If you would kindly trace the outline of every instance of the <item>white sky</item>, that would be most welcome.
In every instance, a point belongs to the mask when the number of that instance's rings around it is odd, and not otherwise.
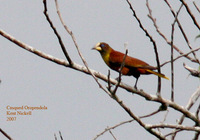
[[[24,50],[0,36],[0,79],[3,81],[0,85],[0,112],[1,116],[0,123],[1,128],[7,132],[10,136],[16,140],[25,140],[29,139],[38,140],[54,140],[54,133],[61,131],[64,139],[69,140],[86,140],[91,139],[101,132],[108,126],[112,126],[126,120],[130,119],[129,115],[112,99],[103,92],[94,81],[92,77],[71,69],[63,67],[43,59]],[[124,52],[124,43],[128,43],[129,55],[141,59],[156,67],[156,61],[152,44],[139,27],[126,1],[120,1],[92,0],[82,1],[66,0],[64,1],[59,1],[60,9],[65,22],[73,32],[76,38],[81,51],[88,63],[90,68],[94,69],[102,73],[107,74],[108,68],[104,63],[99,54],[91,49],[97,42],[104,41],[108,43],[115,49]],[[47,22],[43,13],[43,5],[42,1],[12,0],[0,0],[0,28],[20,40],[30,45],[35,48],[59,58],[65,59],[57,40],[52,30]],[[181,59],[175,62],[175,101],[184,107],[191,95],[199,85],[199,79],[188,76],[188,72],[182,66],[183,62],[195,68],[199,66],[185,59]],[[157,44],[161,63],[170,60],[170,48],[157,33],[153,27],[152,23],[147,16],[148,12],[144,1],[140,1],[132,0],[131,2],[143,24],[157,41]],[[159,106],[159,104],[148,102],[137,95],[133,95],[123,90],[119,89],[117,94],[130,108],[138,116],[144,115],[155,111]],[[173,18],[166,4],[157,0],[150,0],[150,5],[156,18],[160,29],[170,41],[171,26]],[[152,140],[156,138],[151,135],[140,127],[135,121],[131,123],[124,125],[112,131],[116,138],[120,140],[145,139]],[[48,1],[48,11],[51,19],[58,30],[73,61],[77,63],[82,64],[74,45],[70,37],[64,29],[61,24],[56,13],[54,1]],[[7,121],[6,108],[7,105],[15,107],[28,105],[32,107],[45,106],[49,109],[42,111],[32,111],[32,115],[28,116],[16,116],[17,120],[12,122]],[[193,25],[189,17],[185,15],[184,7],[180,15],[180,20],[193,48],[199,47],[200,39],[195,41],[194,37],[200,33]],[[141,76],[138,83],[138,87],[151,94],[156,94],[157,84],[157,78],[154,76]],[[189,51],[181,35],[180,37],[180,32],[176,27],[175,34],[175,44],[185,52]],[[170,97],[170,81],[162,80],[162,96],[169,99]],[[159,114],[144,120],[147,123],[158,123],[164,119],[165,111]],[[175,123],[180,114],[171,109],[166,123]],[[123,77],[123,82],[134,85],[136,79],[132,77]],[[189,140],[193,134],[188,132],[177,136],[178,139],[184,138]],[[166,66],[162,67],[162,71],[170,78],[170,63]],[[170,0],[176,12],[180,5],[179,1]],[[104,140],[113,139],[109,132],[98,138]],[[114,79],[118,74],[111,70],[111,75]],[[0,133],[0,140],[7,139]],[[200,2],[196,0],[196,4],[200,5]],[[197,15],[196,9],[193,13]],[[196,16],[199,22],[200,17]],[[100,82],[104,85],[107,83]],[[198,58],[200,54],[197,53]]]

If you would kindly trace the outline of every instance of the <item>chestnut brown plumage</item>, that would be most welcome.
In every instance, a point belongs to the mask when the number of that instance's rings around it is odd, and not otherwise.
[[[137,82],[141,74],[153,74],[166,79],[170,79],[163,74],[154,71],[152,71],[158,69],[155,67],[151,66],[145,62],[136,58],[130,57],[131,56],[126,56],[124,62],[124,66],[121,72],[123,75],[134,76],[136,79],[135,86],[133,87],[137,88]],[[124,54],[120,52],[116,51],[110,47],[107,43],[103,42],[99,42],[101,43],[97,43],[93,49],[99,51],[105,63],[112,69],[118,72],[119,72],[120,68],[122,64],[123,60],[125,54]]]

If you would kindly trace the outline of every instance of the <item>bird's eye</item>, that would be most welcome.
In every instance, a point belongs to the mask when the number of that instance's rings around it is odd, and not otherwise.
[[[100,47],[105,47],[105,44],[100,44]]]

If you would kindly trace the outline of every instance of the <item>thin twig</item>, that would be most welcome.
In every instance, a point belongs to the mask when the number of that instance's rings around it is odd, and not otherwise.
[[[197,6],[195,1],[193,1],[193,3],[198,12],[200,13],[200,8]]]
[[[195,17],[192,13],[189,7],[185,1],[184,0],[180,0],[185,7],[192,20],[198,29],[200,30],[200,26],[197,21]]]
[[[195,114],[196,114],[197,118],[199,119],[200,106],[200,102],[199,105]]]
[[[164,104],[162,104],[157,110],[149,114],[142,116],[138,117],[140,118],[144,118],[152,116],[162,111],[163,111],[167,110],[167,106]]]
[[[137,21],[140,27],[144,32],[148,38],[149,38],[152,43],[154,47],[154,51],[156,58],[157,66],[159,74],[160,73],[161,73],[160,67],[159,54],[158,56],[157,46],[155,41],[152,36],[151,36],[147,30],[148,29],[145,29],[140,20],[137,16],[135,11],[132,6],[132,5],[129,0],[126,0],[129,5],[131,10],[133,13],[133,15]],[[157,92],[157,96],[159,96],[160,98],[161,94],[161,79],[158,75],[158,83]],[[148,4],[148,0],[147,0],[147,4]]]
[[[174,55],[173,57],[174,54],[173,47],[174,42],[173,44],[174,40],[174,32],[175,28],[174,28],[176,21],[175,19],[174,22],[172,25],[171,40],[171,101],[175,102],[174,101],[174,62],[173,64],[174,60],[173,62]]]
[[[116,94],[116,92],[120,84],[121,80],[122,72],[123,67],[124,69],[125,61],[126,57],[128,53],[128,52],[127,48],[126,51],[122,61],[122,63],[119,70],[119,74],[118,81],[117,85],[116,85],[114,90],[113,90],[112,94]]]
[[[174,132],[171,132],[167,134],[166,133],[165,137],[168,137],[174,134]],[[176,129],[175,133],[176,132],[177,133],[182,131],[184,130]]]
[[[48,15],[47,10],[47,5],[46,0],[43,0],[44,8],[44,12],[43,12],[47,20],[50,25],[50,26],[53,30],[55,34],[58,39],[59,43],[64,54],[70,65],[74,64],[73,63],[73,62],[70,57],[68,53],[65,48],[64,44],[61,37],[54,26],[51,20]]]
[[[101,136],[108,131],[116,128],[120,126],[125,124],[130,123],[134,120],[132,118],[131,120],[120,122],[120,123],[113,126],[112,127],[108,127],[103,131],[97,135],[96,134],[95,138],[92,139],[95,140],[99,137]]]
[[[115,136],[114,135],[110,129],[109,132],[112,136],[114,139],[115,140],[117,140]]]
[[[61,132],[62,131],[59,131],[60,139],[63,140],[63,138]]]
[[[196,90],[191,96],[186,106],[186,109],[189,110],[191,109],[193,105],[197,102],[200,97],[200,85]]]
[[[7,138],[10,140],[13,140],[5,131],[0,128],[0,132]]]
[[[108,83],[107,81],[108,85],[108,88],[107,86],[108,91],[111,91],[111,86],[112,88],[110,81],[110,70],[108,70]]]
[[[199,140],[200,132],[196,132],[194,137],[193,140]]]
[[[174,50],[173,46],[174,42],[174,36],[175,24],[177,21],[178,16],[182,7],[182,4],[177,12],[177,14],[175,16],[174,22],[172,24],[171,39],[171,101],[175,102],[174,101],[174,62],[173,64],[174,60],[173,62],[174,56]]]
[[[56,7],[59,18],[61,22],[65,29],[71,37],[76,48],[81,59],[83,63],[87,69],[88,71],[94,79],[101,89],[103,89],[110,97],[111,95],[111,93],[102,86],[99,82],[96,76],[92,72],[89,68],[87,63],[85,59],[80,51],[79,47],[76,41],[75,37],[73,33],[64,22],[60,13],[58,2],[59,1],[55,0]]]
[[[138,117],[140,118],[143,119],[141,118],[146,118],[154,115],[160,112],[159,108],[158,110],[155,111],[149,114],[142,116]]]
[[[196,132],[194,136],[193,140],[198,140],[200,135],[200,132]],[[196,114],[197,118],[199,119],[200,106],[200,102],[199,105],[195,114]]]
[[[54,136],[55,140],[57,140],[57,137],[55,133],[54,132]]]
[[[169,110],[167,109],[165,114],[164,117],[163,121],[160,122],[163,123],[166,121],[167,116],[169,112]]]
[[[187,53],[183,54],[180,55],[173,59],[173,61],[175,61],[179,59],[180,58],[185,57],[192,53],[192,52],[196,52],[196,51],[200,50],[200,47],[199,47],[195,49],[194,49]],[[171,59],[170,61],[167,61],[162,64],[161,63],[161,67],[169,63],[171,63]]]

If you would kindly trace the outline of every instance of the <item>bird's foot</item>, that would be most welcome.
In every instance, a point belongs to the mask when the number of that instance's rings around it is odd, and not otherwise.
[[[137,90],[137,86],[135,84],[134,88]]]
[[[115,80],[119,81],[119,77],[118,77],[116,78],[115,79]]]

